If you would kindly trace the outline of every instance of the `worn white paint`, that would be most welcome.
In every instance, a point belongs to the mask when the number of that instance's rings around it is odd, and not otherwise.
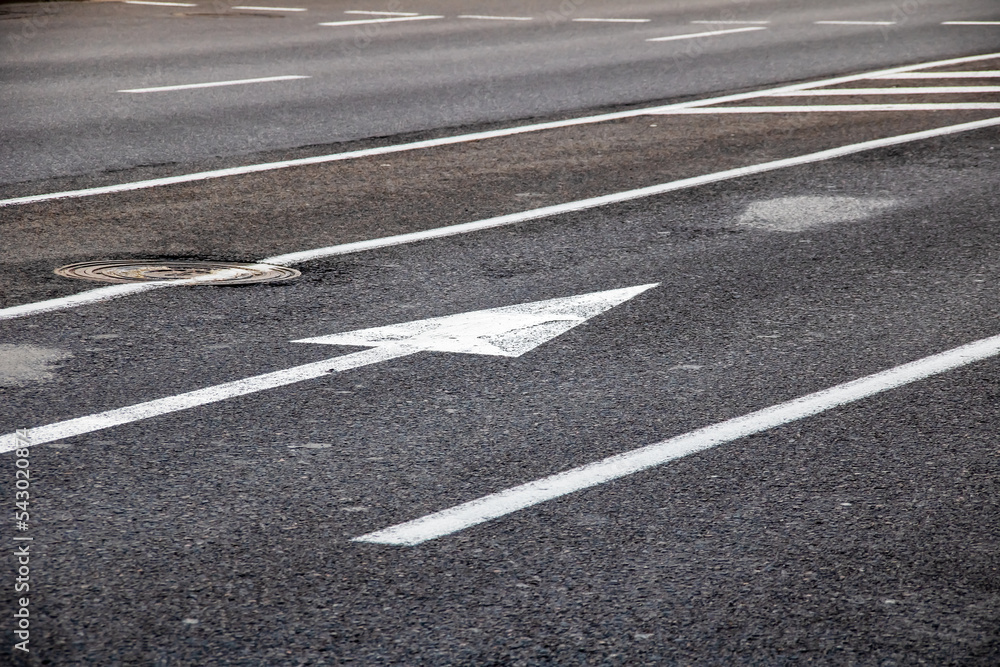
[[[420,13],[410,12],[375,11],[357,10],[345,10],[344,14],[363,15],[388,16],[418,16]]]
[[[884,371],[669,439],[495,493],[404,523],[358,537],[353,541],[389,545],[412,546],[468,528],[556,498],[646,470],[673,460],[801,419],[1000,354],[1000,336],[994,336]]]
[[[668,111],[734,102],[770,96],[777,93],[846,83],[919,70],[988,60],[1000,57],[1000,52],[921,63],[881,70],[765,89],[673,104],[513,127],[382,147],[289,160],[228,168],[84,189],[0,199],[0,207],[27,204],[58,199],[86,197],[187,183],[339,161],[356,159],[490,139],[575,126],[608,122]]]
[[[249,6],[235,6],[231,9],[238,10],[270,11],[281,12],[304,12],[308,10],[305,8],[277,7]]]
[[[401,346],[427,351],[518,357],[595,316],[657,285],[648,284],[638,286],[439,317],[399,324],[298,340],[292,342],[356,346]]]
[[[651,19],[637,18],[576,18],[571,21],[578,22],[588,22],[611,23],[647,23],[651,21]]]
[[[532,17],[497,16],[488,15],[459,15],[458,18],[461,19],[495,20],[506,21],[533,21]]]
[[[838,113],[851,112],[868,112],[883,111],[890,112],[913,111],[996,110],[1000,110],[1000,103],[973,103],[923,103],[885,104],[849,104],[827,105],[779,105],[757,106],[707,107],[682,109],[656,112],[650,115],[697,115],[730,114],[789,113],[834,112]]]
[[[236,80],[165,86],[135,89],[127,89],[116,91],[122,93],[149,93],[208,88],[273,82],[304,79],[310,78],[309,76],[297,75],[284,75],[278,76]]]
[[[942,25],[978,26],[1000,26],[1000,21],[947,21],[942,23]]]
[[[425,351],[442,351],[505,356],[519,356],[590,318],[655,286],[650,284],[443,317],[298,341],[333,344],[368,346],[372,349],[183,393],[26,430],[31,444],[42,444],[254,393]],[[0,453],[11,451],[19,446],[16,433],[0,436]]]
[[[164,2],[148,0],[123,0],[124,4],[145,5],[160,6],[183,7],[194,7],[198,4],[190,3],[168,2]]]
[[[758,27],[748,27],[710,31],[653,38],[646,39],[647,42],[662,42],[689,39],[740,33],[768,29],[759,25]]]
[[[41,382],[53,379],[56,364],[73,356],[69,351],[57,348],[52,348],[29,344],[12,344],[0,343],[0,387],[9,386],[21,386],[37,382]]]
[[[909,142],[1000,125],[1000,117],[853,144],[810,154],[743,167],[633,190],[471,222],[463,223],[417,232],[278,255],[261,260],[262,263],[288,265],[329,257],[424,241],[469,233],[660,194],[779,169],[837,158],[846,155]],[[121,285],[93,290],[66,297],[0,309],[0,320],[21,317],[106,301],[133,293],[166,287],[190,284],[198,279],[178,281]],[[812,107],[793,107],[797,109],[812,109]],[[211,281],[211,276],[199,280]]]
[[[895,21],[870,21],[848,20],[822,20],[813,22],[817,25],[835,25],[858,26],[886,26],[895,25]]]
[[[795,196],[764,200],[751,203],[737,220],[738,225],[749,228],[780,232],[799,232],[840,223],[860,221],[888,210],[897,204],[896,200],[885,198],[867,198],[823,195],[819,196]]]
[[[768,20],[692,20],[692,24],[726,25],[766,25],[772,22]]]
[[[976,71],[971,71],[926,72],[907,72],[895,74],[873,76],[872,79],[885,80],[928,79],[957,79],[980,78],[1000,78],[1000,70],[982,70]]]

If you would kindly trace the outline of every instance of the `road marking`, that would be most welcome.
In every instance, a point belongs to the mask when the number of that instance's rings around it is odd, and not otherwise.
[[[1000,103],[912,103],[908,104],[852,104],[830,105],[775,106],[744,106],[693,108],[655,112],[650,115],[695,115],[728,114],[785,113],[828,112],[918,111],[992,110],[1000,110]]]
[[[764,27],[745,27],[743,28],[737,28],[678,35],[647,39],[644,41],[653,42],[661,42],[688,39],[729,34],[761,30],[768,29]]]
[[[148,0],[123,0],[124,4],[146,5],[159,6],[193,7],[197,7],[197,4],[189,3],[167,2]]]
[[[953,25],[976,26],[996,26],[1000,25],[1000,21],[948,21],[941,24],[942,25]]]
[[[831,159],[846,155],[925,139],[1000,125],[1000,117],[987,119],[886,138],[868,141],[795,157],[674,181],[669,183],[481,220],[410,233],[273,256],[260,261],[267,264],[290,265],[313,260],[469,233],[660,194],[779,169]],[[188,281],[165,281],[158,283],[127,284],[97,289],[60,298],[0,309],[0,320],[11,319],[107,301],[137,292],[211,281],[211,275]],[[794,107],[808,110],[814,107]]]
[[[770,96],[782,92],[846,83],[927,68],[939,67],[1000,58],[1000,52],[914,64],[870,72],[717,97],[653,107],[539,123],[402,144],[297,159],[250,165],[84,189],[24,196],[0,200],[0,207],[33,203],[66,198],[76,198],[123,192],[282,169],[410,151],[588,124],[593,124],[648,115],[658,111],[712,105]]]
[[[944,79],[954,78],[958,79],[967,78],[1000,78],[1000,70],[983,70],[979,71],[963,71],[941,72],[911,72],[889,75],[884,75],[872,77],[874,79]]]
[[[500,16],[478,15],[459,15],[458,18],[463,19],[497,20],[510,21],[532,21],[533,17],[520,17]]]
[[[656,283],[452,315],[292,342],[366,346],[371,349],[217,385],[30,429],[25,432],[31,445],[46,443],[283,386],[426,351],[449,352],[495,356],[518,357],[559,335],[657,285]],[[0,454],[23,446],[21,431],[0,436]]]
[[[864,88],[813,89],[780,93],[773,95],[773,97],[820,96],[841,95],[891,95],[914,94],[956,94],[989,93],[1000,92],[1000,86],[927,86],[923,87]]]
[[[249,6],[235,6],[231,9],[238,10],[272,11],[279,12],[304,12],[308,10],[305,8],[273,7]]]
[[[696,24],[723,25],[764,25],[772,23],[768,20],[693,20],[689,23]]]
[[[345,10],[344,14],[361,15],[392,16],[419,16],[419,13],[409,12],[374,11],[356,10]]]
[[[324,22],[317,24],[323,26],[347,26],[369,24],[375,24],[396,22],[428,20],[445,18],[444,16],[436,15],[419,15],[412,16],[389,18],[382,18],[354,20],[330,22]]]
[[[354,538],[356,542],[403,546],[411,546],[448,535],[535,505],[653,468],[674,460],[858,401],[871,396],[996,356],[1000,353],[1000,336],[994,336],[884,371],[696,430],[692,432],[482,497],[429,515]]]
[[[825,20],[821,21],[815,21],[814,24],[819,25],[847,25],[870,26],[881,26],[894,25],[897,23],[893,21],[864,21],[842,20]]]
[[[578,22],[592,22],[615,23],[646,23],[651,21],[651,19],[619,18],[576,18],[571,21]]]
[[[148,88],[119,90],[118,93],[147,93],[160,92],[228,86],[304,79],[310,78],[309,76],[295,75],[284,75],[280,76],[215,82],[154,87]]]

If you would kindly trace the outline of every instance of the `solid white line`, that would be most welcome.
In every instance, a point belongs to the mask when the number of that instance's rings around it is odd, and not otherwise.
[[[910,104],[852,104],[830,105],[774,106],[746,106],[694,108],[654,112],[650,115],[696,115],[729,114],[784,113],[829,112],[862,112],[885,111],[944,111],[967,110],[1000,110],[1000,103],[914,103]]]
[[[116,91],[122,93],[143,93],[160,92],[228,86],[281,81],[311,78],[309,76],[295,75],[280,76],[238,80],[167,86],[156,87],[137,89],[128,89]]]
[[[764,25],[772,23],[768,20],[694,20],[689,23],[696,24],[723,25]]]
[[[146,5],[159,6],[193,7],[197,6],[197,4],[189,3],[167,2],[163,2],[148,0],[123,0],[124,4]]]
[[[419,13],[409,12],[374,11],[354,10],[345,10],[344,14],[363,15],[390,16],[419,16]]]
[[[305,8],[271,7],[249,6],[235,6],[231,9],[238,10],[272,11],[279,12],[304,12],[308,10]]]
[[[746,27],[740,28],[720,30],[697,33],[690,34],[686,34],[647,39],[644,41],[653,42],[661,42],[688,39],[711,36],[730,34],[768,29],[764,27]]]
[[[893,80],[898,79],[947,79],[954,78],[958,79],[979,78],[1000,78],[1000,70],[982,70],[980,71],[964,71],[942,72],[912,72],[872,77],[872,79],[889,79]]]
[[[942,25],[953,25],[976,26],[995,26],[1000,25],[1000,21],[948,21],[941,24]]]
[[[847,95],[893,95],[916,94],[953,94],[986,93],[1000,92],[1000,86],[926,86],[922,87],[865,88],[813,89],[801,91],[795,91],[776,94],[772,97],[830,96]]]
[[[914,382],[996,356],[1000,353],[1000,336],[994,336],[849,382],[682,435],[483,497],[404,523],[354,538],[358,542],[404,546],[412,546],[462,530],[562,496],[593,487],[649,469],[679,458],[799,420]]]
[[[871,79],[879,76],[999,58],[1000,52],[897,67],[876,71],[717,97],[653,107],[513,127],[369,149],[222,169],[77,190],[31,195],[0,200],[0,207],[26,204],[65,198],[77,198],[152,188],[317,164],[430,148],[561,128],[633,118],[664,110],[690,108],[765,97],[783,92]]]
[[[441,19],[445,16],[433,15],[419,15],[417,16],[412,16],[393,18],[368,19],[330,22],[324,22],[317,24],[323,26],[347,26],[369,24],[375,24],[397,22]]]
[[[701,185],[834,158],[859,152],[935,137],[1000,125],[1000,117],[988,119],[859,143],[800,156],[683,179],[659,185],[476,221],[405,234],[273,256],[259,261],[268,264],[289,265],[312,260],[468,233],[665,193]],[[20,317],[109,300],[128,293],[124,288],[137,286],[126,285],[114,287],[124,289],[120,295],[112,288],[101,288],[67,297],[0,309],[0,320]],[[148,289],[186,285],[197,281],[210,282],[211,276],[198,279],[140,284]]]
[[[145,419],[324,376],[332,372],[340,372],[419,352],[416,348],[385,346],[367,349],[354,353],[222,384],[95,414],[63,421],[26,430],[31,445],[57,441],[67,438]],[[20,446],[15,433],[0,435],[0,453],[8,452]]]
[[[520,17],[498,16],[476,15],[460,15],[456,18],[463,19],[499,20],[510,21],[532,21],[533,17]]]
[[[866,25],[877,26],[895,25],[896,22],[892,21],[861,21],[839,20],[824,20],[813,22],[817,25],[857,25],[862,26]]]
[[[626,19],[604,18],[577,18],[571,20],[575,22],[592,22],[615,23],[646,23],[651,21],[651,19]]]

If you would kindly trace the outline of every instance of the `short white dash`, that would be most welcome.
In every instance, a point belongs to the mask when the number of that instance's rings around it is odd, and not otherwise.
[[[571,20],[577,22],[592,22],[615,23],[646,23],[651,21],[651,19],[644,19],[612,18],[577,18]]]
[[[323,22],[318,24],[322,26],[347,26],[369,24],[375,24],[410,21],[416,21],[436,19],[441,19],[445,17],[438,15],[419,15],[413,16],[386,18],[366,19],[330,22]]]
[[[867,21],[845,20],[824,20],[813,22],[817,25],[838,25],[861,26],[883,26],[894,25],[897,23],[893,21]]]
[[[726,25],[766,25],[772,23],[768,20],[692,20],[692,24]]]
[[[1000,26],[1000,21],[948,21],[946,22],[942,22],[942,25],[953,25],[976,26]]]
[[[406,12],[376,11],[354,10],[345,10],[344,14],[361,15],[388,16],[418,16],[420,13]]]
[[[235,6],[231,9],[238,10],[269,11],[280,12],[304,12],[308,10],[305,8],[275,7],[251,6]]]
[[[1000,86],[929,86],[925,87],[864,88],[812,89],[779,93],[773,97],[831,96],[858,95],[897,95],[920,94],[963,94],[1000,92]]]
[[[508,21],[530,21],[534,19],[531,17],[495,16],[489,15],[459,15],[458,18],[463,19],[495,20]]]
[[[122,93],[148,93],[217,87],[283,81],[311,78],[309,76],[293,75],[282,76],[214,82],[155,87],[136,89],[127,89],[116,91]]]
[[[697,33],[677,35],[647,39],[648,42],[659,42],[688,39],[713,36],[763,30],[767,28],[758,26],[759,27],[749,27],[730,29],[711,31]]]
[[[149,0],[124,0],[125,5],[126,4],[162,6],[187,7],[196,7],[198,4],[190,3],[164,2]]]
[[[1000,78],[1000,70],[983,70],[979,71],[928,72],[909,72],[875,76],[870,78],[879,80],[886,79],[896,80],[913,79],[964,79],[987,78]]]
[[[994,336],[864,377],[665,440],[498,492],[413,520],[355,538],[355,542],[403,546],[411,546],[448,535],[581,490],[591,488],[653,468],[674,460],[793,422],[958,368],[1000,355],[1000,336]]]

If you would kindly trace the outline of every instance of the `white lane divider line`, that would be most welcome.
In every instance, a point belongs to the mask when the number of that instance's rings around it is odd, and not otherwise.
[[[660,42],[680,40],[722,35],[739,33],[762,30],[768,29],[762,26],[755,26],[753,27],[748,27],[710,31],[653,38],[646,39],[647,42]]]
[[[768,20],[693,20],[689,23],[696,24],[719,25],[766,25],[772,22]]]
[[[302,166],[306,166],[444,146],[562,128],[638,117],[666,110],[705,106],[765,97],[778,93],[866,80],[881,76],[1000,58],[999,52],[896,67],[876,71],[717,97],[653,107],[525,125],[402,144],[289,160],[242,166],[77,190],[31,195],[0,200],[0,207],[27,204],[59,199],[86,197],[180,184]]]
[[[819,25],[834,25],[857,26],[884,26],[895,25],[896,21],[870,21],[848,20],[822,20],[820,21],[815,21],[814,24]]]
[[[305,8],[277,7],[251,6],[233,6],[232,9],[237,10],[269,11],[280,12],[304,12],[308,10]]]
[[[266,264],[289,265],[313,260],[470,233],[661,194],[702,185],[835,158],[869,150],[1000,125],[1000,116],[988,119],[853,144],[799,156],[679,180],[663,184],[507,215],[416,232],[278,255],[259,260]],[[70,296],[0,309],[0,320],[11,319],[111,300],[134,292],[190,284],[187,280],[156,283],[144,283],[136,285],[120,285],[92,290]]]
[[[505,21],[530,21],[535,20],[531,17],[496,16],[488,15],[460,15],[456,18],[463,19],[494,20]]]
[[[574,18],[572,22],[613,23],[647,23],[651,21],[651,19],[637,18]]]
[[[888,75],[883,75],[871,77],[872,79],[883,80],[932,79],[952,79],[1000,78],[1000,70],[982,70],[976,71],[931,72],[910,72]]]
[[[1000,21],[947,21],[940,24],[943,25],[975,26],[1000,26]]]
[[[440,15],[417,15],[403,17],[383,18],[365,19],[329,22],[322,22],[317,25],[324,26],[348,26],[370,24],[377,24],[397,22],[416,21],[439,19],[445,18]]]
[[[161,6],[184,7],[196,7],[198,4],[191,3],[169,2],[165,1],[143,0],[123,0],[124,5],[125,4]]]
[[[355,542],[402,546],[413,546],[463,530],[535,505],[653,468],[674,460],[802,419],[998,355],[1000,351],[1000,336],[994,336],[782,403],[666,440],[473,500],[429,515],[354,538]]]
[[[746,106],[693,108],[653,112],[649,115],[700,115],[723,114],[795,113],[822,112],[867,112],[884,111],[888,112],[917,111],[995,110],[1000,110],[1000,103],[912,103],[908,104],[862,104],[779,106]]]
[[[405,17],[410,16],[419,16],[419,13],[411,12],[374,11],[356,10],[345,10],[344,14],[359,15],[390,16],[401,16]]]
[[[921,94],[957,94],[990,93],[1000,92],[1000,86],[926,86],[922,87],[860,88],[812,89],[779,93],[771,97],[832,96],[859,95],[898,95]]]
[[[304,79],[310,78],[309,76],[295,75],[277,76],[238,80],[164,86],[135,89],[127,89],[116,91],[120,93],[150,93],[194,89],[253,84]]]

